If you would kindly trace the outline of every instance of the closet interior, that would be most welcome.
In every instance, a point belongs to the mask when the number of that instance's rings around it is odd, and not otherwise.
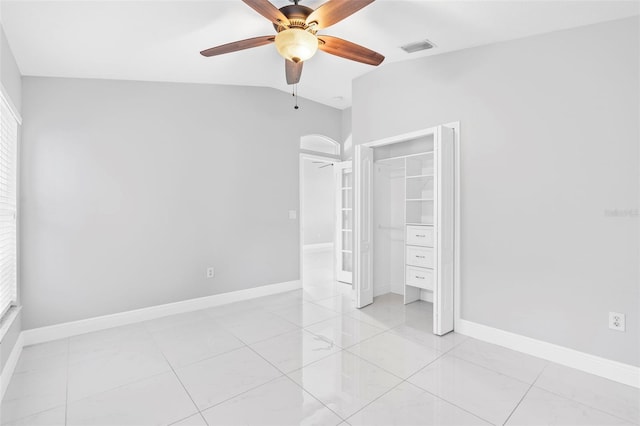
[[[391,293],[402,295],[406,304],[421,300],[434,303],[434,333],[441,335],[453,330],[453,226],[454,222],[453,171],[453,134],[451,129],[440,127],[433,131],[413,139],[373,148],[371,221],[373,242],[372,259],[373,297]]]

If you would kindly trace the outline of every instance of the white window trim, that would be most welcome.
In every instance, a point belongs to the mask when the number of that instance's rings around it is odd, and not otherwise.
[[[10,111],[20,127],[22,124],[22,118],[18,110],[12,100],[7,91],[2,83],[0,83],[0,97],[8,106]]]
[[[18,213],[19,209],[18,178],[18,166],[19,160],[18,156],[20,136],[20,127],[22,124],[22,118],[11,98],[2,83],[0,81],[0,102],[2,102],[7,106],[10,113],[17,123],[18,129],[18,133],[16,136],[16,163],[15,167],[16,175],[16,210],[15,214],[16,228],[16,296],[16,300],[0,312],[0,341],[3,339],[4,335],[15,319],[20,310],[18,298],[19,297],[18,278],[19,271],[18,270],[19,260],[17,260],[19,243],[18,240]]]

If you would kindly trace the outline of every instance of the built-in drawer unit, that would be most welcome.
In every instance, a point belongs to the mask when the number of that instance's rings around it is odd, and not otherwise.
[[[434,230],[432,226],[407,226],[406,244],[409,245],[432,247],[434,246]]]
[[[434,249],[428,247],[410,246],[406,246],[406,265],[430,268],[434,268]]]
[[[407,265],[406,268],[406,284],[411,286],[433,291],[434,287],[434,271],[430,269],[425,268],[415,267]]]

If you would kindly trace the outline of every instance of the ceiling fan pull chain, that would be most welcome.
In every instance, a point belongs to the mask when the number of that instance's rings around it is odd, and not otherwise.
[[[299,109],[298,102],[298,92],[297,88],[298,86],[299,85],[295,84],[293,86],[293,94],[292,94],[295,98],[295,104],[294,109]]]

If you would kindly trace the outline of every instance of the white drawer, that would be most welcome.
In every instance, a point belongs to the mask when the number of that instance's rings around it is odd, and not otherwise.
[[[433,227],[429,226],[407,226],[406,244],[411,245],[434,247],[434,231]]]
[[[433,291],[434,287],[434,271],[430,269],[415,267],[407,265],[406,268],[406,284],[411,286]]]
[[[434,267],[434,249],[428,247],[406,246],[406,264],[414,266],[432,268]]]

